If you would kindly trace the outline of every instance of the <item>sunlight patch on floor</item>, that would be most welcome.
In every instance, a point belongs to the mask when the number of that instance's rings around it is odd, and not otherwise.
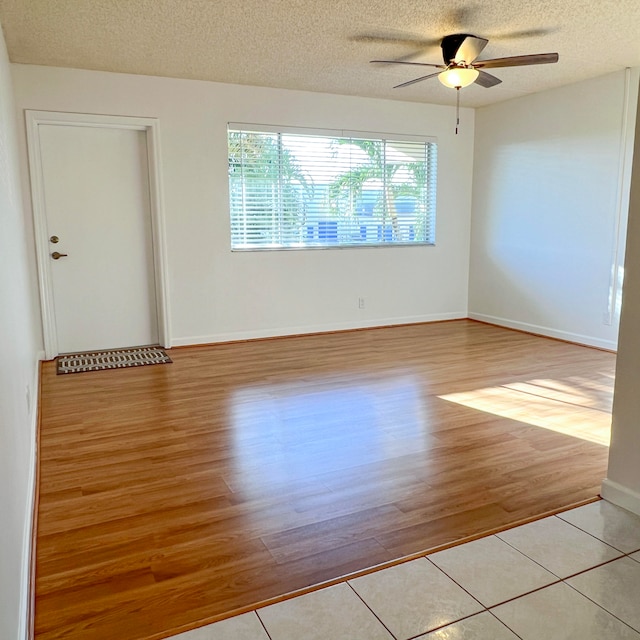
[[[477,410],[526,423],[599,444],[609,446],[610,439],[611,413],[605,387],[592,380],[553,380],[549,379],[528,381],[438,396],[442,399]]]

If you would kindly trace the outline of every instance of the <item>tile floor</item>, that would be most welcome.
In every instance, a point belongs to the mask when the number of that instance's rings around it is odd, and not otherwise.
[[[172,640],[580,640],[640,640],[640,517],[602,500],[468,543],[413,560],[172,637]]]

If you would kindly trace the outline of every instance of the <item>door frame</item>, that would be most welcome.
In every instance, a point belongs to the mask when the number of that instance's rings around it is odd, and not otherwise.
[[[45,358],[51,360],[59,354],[53,291],[53,283],[49,253],[49,243],[39,125],[50,125],[135,130],[144,132],[146,140],[151,228],[155,284],[158,337],[161,346],[169,348],[171,344],[170,330],[166,238],[160,160],[159,120],[155,118],[88,114],[46,111],[26,110],[25,112],[35,240]]]

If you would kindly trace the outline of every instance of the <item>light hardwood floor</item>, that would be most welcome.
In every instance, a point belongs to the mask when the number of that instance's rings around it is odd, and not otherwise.
[[[56,377],[54,363],[45,363],[42,374],[39,529],[37,539],[36,640],[148,640],[210,621],[267,599],[595,497],[605,473],[615,359],[613,354],[468,321],[450,322],[172,350],[173,364]]]

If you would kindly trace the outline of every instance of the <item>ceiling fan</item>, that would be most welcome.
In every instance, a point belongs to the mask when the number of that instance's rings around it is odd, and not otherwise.
[[[487,39],[464,33],[447,35],[441,41],[444,64],[435,64],[397,60],[372,60],[371,63],[400,64],[435,68],[443,70],[419,77],[395,86],[394,88],[402,88],[437,76],[446,87],[459,89],[474,83],[486,88],[502,83],[500,79],[488,73],[483,69],[556,63],[559,58],[558,53],[548,53],[507,57],[484,60],[476,60],[488,43]]]

